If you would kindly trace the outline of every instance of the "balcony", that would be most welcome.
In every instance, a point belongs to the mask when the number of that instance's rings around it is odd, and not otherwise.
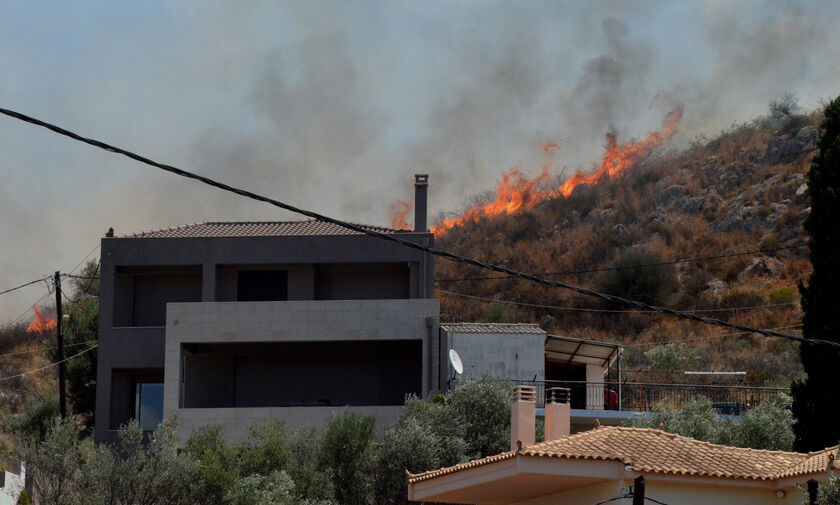
[[[537,407],[544,407],[545,389],[555,387],[568,388],[571,393],[571,409],[642,412],[650,412],[659,403],[664,401],[678,408],[696,397],[708,398],[719,413],[726,415],[738,415],[764,401],[771,400],[781,393],[787,393],[788,389],[734,385],[685,384],[624,382],[547,381],[512,380],[512,384],[535,386],[537,393]]]

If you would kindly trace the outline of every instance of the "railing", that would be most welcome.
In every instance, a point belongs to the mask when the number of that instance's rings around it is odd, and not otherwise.
[[[659,402],[666,402],[676,407],[680,407],[696,397],[707,397],[719,413],[724,414],[739,415],[744,411],[756,406],[763,401],[771,400],[781,393],[787,393],[787,389],[730,385],[680,384],[623,382],[547,381],[512,380],[513,385],[530,385],[536,388],[537,403],[540,407],[544,405],[546,389],[554,387],[568,388],[571,392],[571,408],[576,409],[605,410],[618,410],[644,412],[651,411]]]

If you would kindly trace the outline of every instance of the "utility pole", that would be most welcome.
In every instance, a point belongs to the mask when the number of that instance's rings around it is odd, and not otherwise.
[[[634,483],[633,494],[633,498],[632,505],[644,505],[645,501],[645,480],[643,476],[640,476],[635,479]]]
[[[57,313],[56,318],[57,342],[58,356],[58,378],[60,410],[60,414],[62,418],[66,417],[66,402],[65,379],[64,347],[63,336],[63,324],[62,301],[60,271],[55,271],[54,283],[56,299],[56,309]]]

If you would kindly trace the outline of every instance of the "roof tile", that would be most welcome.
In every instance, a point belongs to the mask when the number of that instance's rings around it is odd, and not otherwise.
[[[618,461],[639,472],[760,480],[770,480],[825,471],[831,463],[835,469],[840,467],[834,460],[838,447],[810,454],[738,448],[708,443],[655,429],[604,426],[559,439],[544,442],[525,447],[519,452],[508,452],[455,466],[409,476],[409,482],[413,483],[510,458],[519,455],[540,457]]]
[[[304,220],[302,221],[266,221],[244,222],[204,222],[131,234],[122,238],[206,238],[303,236],[326,236],[361,235],[359,233],[325,221],[315,220]],[[370,230],[389,234],[409,231],[366,225],[358,225]]]
[[[516,323],[445,323],[440,325],[441,328],[451,333],[490,334],[537,334],[544,335],[547,333],[536,324]]]

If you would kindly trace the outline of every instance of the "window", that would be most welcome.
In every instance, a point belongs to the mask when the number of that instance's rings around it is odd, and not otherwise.
[[[163,417],[163,383],[159,382],[136,382],[135,387],[134,418],[138,420],[140,426],[143,431],[154,431],[162,421]]]
[[[286,301],[288,296],[288,272],[285,270],[243,270],[238,272],[237,281],[237,301]]]

